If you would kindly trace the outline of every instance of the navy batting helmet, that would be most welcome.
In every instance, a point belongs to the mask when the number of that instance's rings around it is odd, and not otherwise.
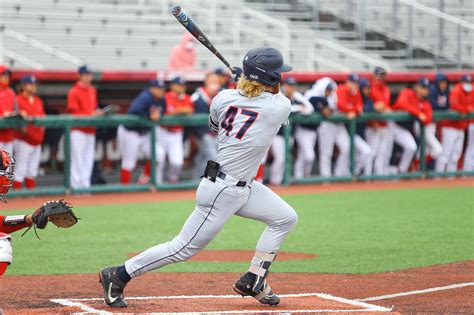
[[[253,80],[268,86],[274,86],[280,83],[281,79],[281,73],[291,71],[292,67],[288,65],[284,64],[282,54],[277,49],[268,47],[261,47],[250,50],[243,59],[243,69],[244,77],[249,80]]]

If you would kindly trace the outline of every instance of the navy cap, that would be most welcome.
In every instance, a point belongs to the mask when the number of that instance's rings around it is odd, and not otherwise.
[[[217,68],[214,70],[214,74],[222,76],[227,76],[229,75],[227,71],[223,68]]]
[[[437,72],[435,76],[435,81],[437,82],[444,81],[448,81],[448,79],[446,75],[442,72]]]
[[[10,69],[5,66],[1,64],[0,65],[0,75],[9,75],[7,76],[11,75],[11,73]]]
[[[170,84],[174,84],[185,85],[186,83],[185,79],[184,78],[180,76],[177,76],[173,78],[170,82]]]
[[[164,88],[165,86],[165,82],[162,80],[152,80],[149,82],[149,86],[151,87]]]
[[[87,65],[84,65],[78,68],[78,73],[81,74],[88,74],[92,73],[92,72],[91,68]]]
[[[293,77],[287,77],[283,82],[284,84],[291,85],[297,85],[297,80]]]
[[[22,77],[20,81],[20,84],[36,84],[37,82],[37,80],[35,76],[33,75],[28,75],[23,77]]]
[[[359,83],[360,79],[359,75],[355,73],[352,73],[348,76],[347,80],[352,82],[356,82]]]
[[[417,84],[424,88],[428,88],[430,84],[429,79],[427,77],[423,77],[418,80]]]
[[[387,73],[387,72],[383,67],[377,66],[374,70],[374,74],[378,76],[382,75],[386,75]]]
[[[369,80],[364,78],[365,79],[361,79],[360,82],[360,86],[361,88],[366,87],[370,87],[371,85]]]
[[[471,82],[472,80],[470,75],[468,74],[466,74],[462,76],[460,80],[462,82]]]

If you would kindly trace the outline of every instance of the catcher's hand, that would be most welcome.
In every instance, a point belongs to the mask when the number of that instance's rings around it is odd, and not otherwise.
[[[68,228],[74,225],[79,221],[72,209],[72,205],[62,200],[50,201],[45,203],[35,211],[32,215],[32,220],[35,226],[40,229],[44,229],[49,221],[58,227]]]

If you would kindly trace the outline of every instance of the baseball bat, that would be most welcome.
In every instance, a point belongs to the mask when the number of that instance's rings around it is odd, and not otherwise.
[[[194,21],[185,11],[181,6],[177,5],[178,6],[173,7],[171,13],[194,37],[224,63],[224,64],[233,74],[235,71],[229,63],[215,47]]]

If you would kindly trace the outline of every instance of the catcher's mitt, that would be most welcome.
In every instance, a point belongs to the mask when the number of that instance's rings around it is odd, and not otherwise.
[[[35,226],[40,229],[44,229],[49,221],[58,227],[64,228],[68,228],[74,225],[79,221],[72,209],[72,205],[68,203],[61,199],[62,200],[50,201],[45,203],[32,214],[32,220]]]

